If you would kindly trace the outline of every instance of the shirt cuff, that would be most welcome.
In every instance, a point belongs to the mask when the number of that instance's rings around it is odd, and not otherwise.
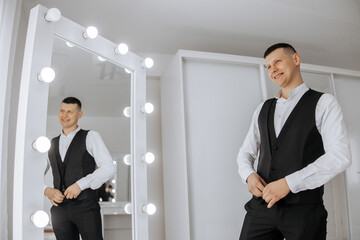
[[[301,184],[302,180],[301,179],[300,173],[301,172],[297,171],[285,177],[287,183],[292,193],[297,193],[301,191]]]
[[[80,179],[76,182],[79,186],[79,187],[81,190],[82,191],[90,187],[89,186],[89,185],[83,177],[82,179]]]
[[[240,171],[239,169],[239,173],[244,184],[247,184],[247,178],[253,173],[257,173],[252,169],[245,169]]]

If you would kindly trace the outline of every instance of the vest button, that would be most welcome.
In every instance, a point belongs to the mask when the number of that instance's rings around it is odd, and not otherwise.
[[[278,148],[275,144],[275,146],[273,146],[273,150],[276,150],[274,151],[278,150]]]

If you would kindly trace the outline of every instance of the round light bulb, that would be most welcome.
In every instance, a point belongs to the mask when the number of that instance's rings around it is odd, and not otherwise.
[[[48,83],[52,82],[55,78],[55,71],[50,67],[44,67],[41,71],[39,75],[38,73],[38,80]]]
[[[127,165],[131,165],[131,155],[129,154],[125,155],[123,158],[123,162]]]
[[[83,33],[83,37],[87,39],[87,38],[94,39],[98,36],[98,32],[97,28],[93,26],[88,26],[90,27],[87,27],[85,32]]]
[[[124,69],[126,73],[131,74],[131,70],[130,70],[126,68]]]
[[[155,159],[155,155],[152,153],[150,152],[149,152],[145,153],[145,154],[141,156],[141,159],[145,162],[149,164],[153,163]]]
[[[131,107],[126,107],[125,109],[124,107],[123,114],[124,116],[130,118],[131,116]]]
[[[118,163],[115,161],[113,161],[113,164],[116,165]]]
[[[47,22],[57,22],[61,17],[61,13],[59,9],[55,8],[50,8],[44,17]]]
[[[71,47],[71,48],[75,46],[74,44],[68,41],[66,41],[66,45],[69,47]]]
[[[115,53],[118,54],[125,55],[128,51],[129,50],[127,45],[124,43],[120,43],[115,49]]]
[[[106,59],[100,56],[98,56],[98,60],[103,62],[107,60]]]
[[[112,202],[115,203],[116,201],[116,199],[112,199]]]
[[[30,219],[36,227],[41,228],[43,228],[48,225],[49,221],[49,216],[45,211],[41,210],[38,211],[31,215]]]
[[[142,112],[150,114],[151,113],[154,111],[154,105],[150,103],[148,103],[144,104],[141,108],[141,110]]]
[[[149,58],[147,58],[142,62],[142,66],[148,68],[148,69],[153,67],[154,63],[153,59]]]
[[[116,180],[114,179],[111,181],[114,185],[116,182]]]
[[[124,207],[124,209],[125,213],[130,214],[132,214],[132,204],[131,203],[127,203]]]
[[[51,143],[49,139],[47,137],[41,136],[42,137],[38,137],[33,143],[33,148],[41,153],[45,153],[46,152],[50,149],[51,145]]]
[[[117,191],[114,189],[112,189],[112,193],[115,193]]]
[[[156,206],[154,204],[150,203],[148,204],[143,206],[142,209],[143,211],[149,215],[153,215],[156,211]]]

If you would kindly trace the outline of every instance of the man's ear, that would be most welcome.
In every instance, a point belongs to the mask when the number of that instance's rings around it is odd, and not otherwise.
[[[301,58],[300,56],[297,52],[293,54],[293,58],[295,63],[298,67],[299,64],[300,66]]]
[[[83,113],[83,111],[80,111],[79,114],[78,119],[80,119],[82,117]]]

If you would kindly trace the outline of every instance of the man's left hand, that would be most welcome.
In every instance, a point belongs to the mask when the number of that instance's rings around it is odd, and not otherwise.
[[[81,190],[78,184],[76,183],[74,183],[65,190],[64,195],[67,199],[72,199],[77,197],[81,192]]]
[[[283,178],[276,181],[270,183],[266,185],[266,186],[263,190],[263,194],[262,198],[268,203],[268,206],[266,207],[270,208],[278,201],[286,196],[290,191],[290,189],[287,183],[285,178]]]

